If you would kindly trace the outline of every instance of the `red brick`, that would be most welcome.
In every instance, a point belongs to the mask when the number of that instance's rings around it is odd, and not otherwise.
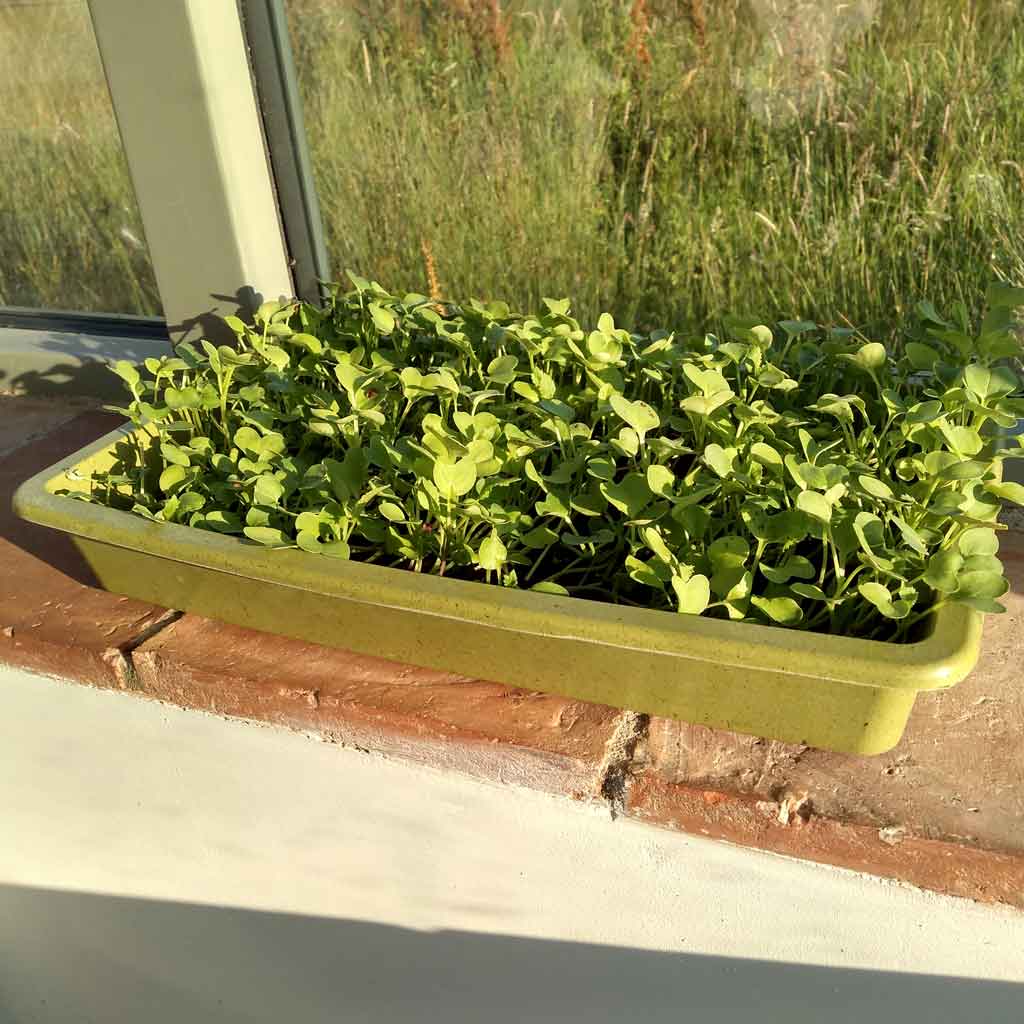
[[[167,611],[97,589],[86,566],[66,535],[27,523],[15,516],[11,508],[12,493],[23,480],[113,428],[120,421],[104,413],[85,413],[0,460],[0,660],[40,673],[63,676],[94,685],[124,687],[130,683],[130,668],[125,654],[165,616]]]
[[[649,772],[635,780],[628,797],[627,814],[635,820],[748,847],[899,880],[934,891],[990,903],[1002,903],[1024,909],[1024,857],[983,849],[963,843],[923,838],[896,828],[885,830],[814,816],[791,815],[788,824],[783,824],[779,804],[746,795],[721,793],[710,799],[708,791],[670,782]]]
[[[219,623],[188,614],[140,646],[133,656],[138,688],[147,695],[179,705],[311,731],[330,740],[501,781],[588,798],[598,795],[605,749],[620,715],[614,709],[410,666]]]

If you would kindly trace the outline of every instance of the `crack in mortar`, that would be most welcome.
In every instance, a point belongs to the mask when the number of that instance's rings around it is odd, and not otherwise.
[[[607,743],[599,774],[600,779],[599,794],[608,803],[610,815],[613,821],[626,810],[626,799],[635,768],[634,757],[638,744],[646,737],[650,716],[626,709],[621,714],[614,730]]]
[[[128,642],[116,649],[116,654],[123,677],[125,688],[135,690],[139,689],[139,682],[133,659],[134,653],[139,647],[182,618],[185,612],[177,610],[169,610],[136,635]]]

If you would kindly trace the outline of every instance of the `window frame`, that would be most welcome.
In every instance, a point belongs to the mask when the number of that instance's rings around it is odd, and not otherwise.
[[[48,364],[76,362],[111,361],[122,338],[124,357],[136,359],[168,352],[168,344],[203,337],[228,341],[220,316],[249,312],[266,299],[298,295],[316,302],[328,269],[282,0],[88,0],[89,10],[166,318],[0,306],[0,387],[28,369],[36,380],[46,375]]]
[[[238,0],[250,53],[250,64],[262,118],[264,139],[277,193],[280,217],[290,258],[295,296],[316,304],[325,297],[325,283],[330,280],[331,272],[323,225],[308,144],[302,104],[284,0]]]

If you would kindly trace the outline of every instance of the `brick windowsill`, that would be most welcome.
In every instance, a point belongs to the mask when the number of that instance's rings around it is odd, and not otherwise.
[[[1018,682],[1024,662],[1024,534],[1006,535],[1002,554],[1015,588],[1007,599],[1009,614],[987,621],[982,661],[969,679],[951,691],[919,696],[906,736],[896,750],[876,758],[853,757],[731,734],[321,647],[160,609],[98,590],[67,537],[16,520],[10,509],[10,494],[23,479],[113,427],[111,417],[91,411],[71,418],[56,411],[40,435],[0,459],[0,661],[80,683],[129,691],[179,705],[308,731],[330,741],[584,800],[607,801],[613,813],[699,835],[894,878],[942,892],[1024,908],[1024,691]],[[7,423],[25,421],[20,399],[0,398],[14,414]]]

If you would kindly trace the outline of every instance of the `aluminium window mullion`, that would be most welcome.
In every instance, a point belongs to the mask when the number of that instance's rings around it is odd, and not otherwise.
[[[323,297],[323,283],[330,278],[329,263],[307,141],[300,96],[285,9],[283,0],[241,0],[241,7],[250,48],[252,69],[259,98],[266,142],[277,191],[281,219],[288,246],[297,296],[311,302],[319,302]]]

